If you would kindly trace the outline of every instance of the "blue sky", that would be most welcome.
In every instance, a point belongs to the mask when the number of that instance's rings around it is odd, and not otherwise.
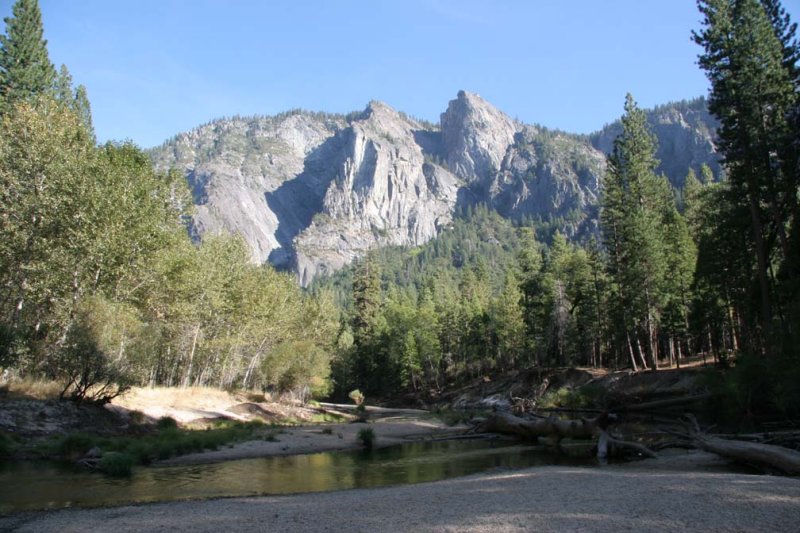
[[[99,141],[131,139],[142,147],[155,146],[175,134],[221,116],[277,113],[292,108],[337,112],[360,110],[374,98],[417,117],[435,121],[460,89],[476,92],[516,119],[579,133],[592,132],[621,115],[625,92],[631,92],[644,107],[705,94],[709,85],[695,63],[700,48],[690,41],[690,30],[699,28],[700,17],[693,0],[135,0],[40,0],[52,62],[67,65],[77,83],[87,85]],[[800,0],[783,0],[794,21],[800,17]],[[13,0],[0,0],[0,16],[9,16]]]

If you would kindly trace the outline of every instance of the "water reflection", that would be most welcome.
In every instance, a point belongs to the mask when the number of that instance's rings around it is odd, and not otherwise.
[[[412,443],[370,451],[330,452],[307,455],[241,460],[202,465],[138,468],[130,479],[114,479],[71,466],[25,462],[0,465],[0,512],[79,506],[117,505],[132,502],[145,502],[267,494],[285,494],[339,490],[433,481],[497,469],[514,469],[547,464],[591,465],[591,461],[552,455],[528,446],[462,440],[454,441]]]

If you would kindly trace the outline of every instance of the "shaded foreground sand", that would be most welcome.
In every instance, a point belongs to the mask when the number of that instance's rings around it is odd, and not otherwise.
[[[782,477],[748,475],[720,471],[721,463],[711,455],[697,452],[626,465],[601,468],[543,467],[517,471],[490,473],[425,484],[277,497],[239,498],[22,514],[0,518],[0,529],[43,532],[136,531],[419,531],[621,531],[796,531],[800,520],[800,480]]]

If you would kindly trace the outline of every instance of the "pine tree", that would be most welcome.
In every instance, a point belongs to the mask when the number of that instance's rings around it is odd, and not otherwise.
[[[384,318],[382,312],[382,294],[380,282],[380,271],[369,255],[358,264],[353,281],[354,314],[352,324],[354,342],[353,347],[353,380],[356,385],[371,393],[380,391],[381,373],[390,369],[382,368],[380,364],[383,357],[381,339]]]
[[[95,131],[93,125],[91,108],[86,88],[84,85],[79,85],[76,89],[72,107],[74,112],[78,115],[87,131],[89,133],[93,140],[96,140]]]
[[[696,241],[699,234],[700,226],[700,215],[699,211],[700,205],[700,193],[703,186],[697,176],[693,169],[690,169],[685,179],[682,192],[683,204],[683,215],[691,231],[692,236]]]
[[[55,79],[54,86],[54,95],[56,99],[64,103],[69,104],[73,99],[73,79],[66,65],[62,64]]]
[[[536,355],[535,362],[540,364],[544,361],[542,355],[547,346],[544,337],[545,326],[543,314],[546,313],[544,301],[547,297],[547,293],[543,288],[542,277],[542,254],[540,246],[536,241],[534,231],[530,228],[523,228],[521,238],[521,249],[518,255],[520,274],[521,305],[526,331],[528,351]]]
[[[73,79],[66,66],[62,64],[55,80],[54,87],[55,98],[71,109],[80,119],[90,136],[94,139],[95,135],[92,121],[91,108],[85,86],[81,85],[73,90]]]
[[[496,344],[497,366],[505,370],[512,369],[523,360],[525,343],[525,325],[522,308],[520,304],[522,297],[517,279],[511,272],[507,272],[502,293],[492,302],[490,311],[493,323],[493,328],[497,340]]]
[[[748,210],[749,235],[756,261],[755,287],[760,303],[759,309],[757,349],[766,354],[773,320],[785,314],[775,307],[773,257],[781,265],[789,255],[789,238],[787,230],[798,211],[796,155],[791,137],[796,136],[789,120],[798,105],[797,76],[797,47],[793,40],[794,28],[777,0],[698,0],[698,7],[704,18],[704,29],[693,34],[694,40],[705,49],[699,60],[712,85],[708,109],[720,119],[719,148],[723,155],[731,193],[725,197]],[[797,274],[791,268],[786,276],[793,279]]]
[[[6,35],[0,35],[0,113],[5,113],[17,101],[29,99],[52,89],[56,76],[55,68],[50,61],[47,49],[47,41],[43,39],[43,28],[38,0],[17,0],[13,7],[13,17],[5,17]]]
[[[656,175],[655,140],[647,125],[645,113],[638,107],[629,93],[625,105],[625,114],[622,119],[622,132],[615,141],[613,151],[608,160],[608,167],[604,182],[604,194],[601,217],[606,246],[609,251],[609,272],[617,287],[616,303],[624,320],[625,335],[633,366],[636,367],[636,354],[642,361],[645,355],[649,366],[655,370],[657,361],[657,330],[663,297],[662,288],[665,270],[665,257],[662,225],[665,206],[664,180]]]
[[[664,228],[666,259],[666,267],[664,283],[665,296],[663,321],[669,334],[668,342],[671,362],[675,362],[680,366],[680,357],[683,351],[683,347],[688,343],[689,327],[689,315],[693,298],[691,289],[694,275],[697,254],[697,250],[689,228],[683,216],[676,209],[672,208],[667,211],[664,220]]]

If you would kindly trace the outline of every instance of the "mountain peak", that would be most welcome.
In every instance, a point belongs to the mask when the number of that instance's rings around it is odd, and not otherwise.
[[[513,144],[517,126],[509,117],[477,94],[460,90],[455,100],[451,100],[446,111],[441,116],[441,126],[444,145],[448,155],[448,167],[463,179],[470,179],[475,177],[486,178],[499,168],[508,147]]]
[[[191,228],[197,238],[222,231],[241,234],[251,247],[254,260],[295,270],[304,286],[317,274],[334,272],[371,248],[390,245],[419,245],[438,235],[451,222],[458,207],[482,202],[507,217],[536,219],[555,224],[570,237],[593,231],[597,223],[597,199],[606,155],[619,127],[616,123],[588,138],[562,134],[556,135],[516,122],[477,94],[461,90],[441,115],[441,128],[412,118],[381,101],[370,101],[361,112],[345,116],[293,111],[270,117],[233,118],[217,121],[179,136],[152,152],[159,168],[183,167],[197,205]],[[648,115],[660,145],[659,159],[672,163],[664,170],[673,182],[680,184],[689,167],[715,163],[713,124],[702,101],[664,106]]]
[[[369,102],[364,111],[364,116],[367,117],[374,115],[386,115],[395,116],[399,113],[393,108],[384,102],[377,100],[373,100]]]

